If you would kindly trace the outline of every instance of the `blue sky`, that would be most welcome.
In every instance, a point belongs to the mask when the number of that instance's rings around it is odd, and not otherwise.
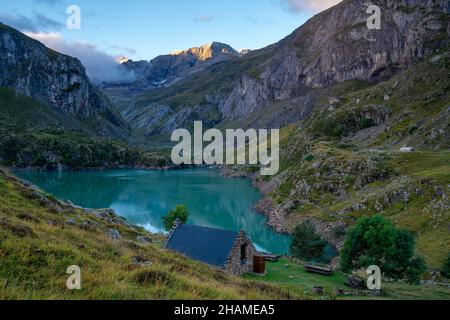
[[[101,0],[21,0],[17,1],[0,0],[0,21],[12,24],[26,32],[57,33],[67,41],[83,41],[94,45],[99,49],[113,55],[126,55],[134,59],[150,59],[158,55],[215,41],[227,43],[237,49],[246,48],[254,49],[264,47],[281,39],[303,24],[317,9],[306,0],[150,0],[131,0],[127,1]],[[66,10],[71,3],[81,7],[82,30],[68,30],[65,26],[67,17]],[[294,7],[301,2],[305,3],[303,7]]]

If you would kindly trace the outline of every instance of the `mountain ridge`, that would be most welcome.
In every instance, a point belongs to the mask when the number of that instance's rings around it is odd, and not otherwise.
[[[258,125],[272,124],[282,126],[299,120],[308,115],[315,99],[312,91],[348,80],[357,80],[371,82],[388,79],[419,60],[433,50],[448,43],[448,11],[447,2],[443,0],[426,2],[413,0],[404,5],[395,1],[373,1],[383,9],[383,30],[369,30],[366,25],[367,16],[365,2],[361,0],[347,0],[315,16],[287,37],[268,47],[251,52],[240,58],[212,65],[201,73],[193,75],[168,87],[151,90],[144,94],[135,98],[123,111],[124,117],[134,126],[142,129],[150,136],[155,134],[168,133],[176,127],[187,127],[198,114],[213,115],[202,119],[213,126],[248,118],[276,104],[282,105],[281,112],[287,120],[273,123],[263,122]],[[293,109],[294,117],[289,119]],[[168,126],[163,123],[174,124]]]
[[[170,86],[187,77],[201,72],[213,64],[233,59],[244,55],[226,44],[218,42],[214,42],[197,47],[174,51],[168,54],[158,56],[149,61],[145,60],[136,61],[130,60],[123,60],[122,66],[128,71],[134,72],[135,80],[131,82],[123,83],[104,83],[99,86],[100,90],[112,99],[122,110],[122,106],[126,106],[133,98],[146,91],[156,88],[162,88]]]

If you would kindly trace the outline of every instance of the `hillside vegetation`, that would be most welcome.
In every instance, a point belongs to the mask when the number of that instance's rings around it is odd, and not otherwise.
[[[107,210],[83,210],[59,201],[20,182],[3,170],[0,170],[0,299],[274,299],[305,298],[300,294],[296,294],[272,285],[255,282],[247,282],[201,264],[190,261],[161,249],[162,237],[149,234],[141,228],[130,225],[122,218]],[[82,289],[71,291],[66,288],[66,268],[75,264],[81,268]]]
[[[75,121],[32,98],[17,93],[13,90],[0,87],[0,164],[22,168],[36,168],[50,170],[60,168],[72,170],[91,168],[109,168],[143,166],[150,167],[164,167],[169,165],[168,151],[161,147],[152,147],[150,152],[150,147],[130,145],[124,141],[110,137],[102,137],[92,131],[86,122]]]
[[[377,84],[346,82],[317,93],[322,97],[317,101],[316,110],[310,118],[283,129],[281,142],[282,168],[277,176],[269,179],[256,178],[266,194],[266,198],[257,207],[269,217],[271,225],[278,230],[290,232],[300,221],[311,220],[324,237],[340,249],[347,228],[362,216],[380,213],[400,226],[409,230],[416,236],[418,252],[424,257],[431,268],[440,268],[450,249],[450,235],[447,228],[450,223],[450,150],[450,83],[448,75],[450,54],[448,49],[440,51],[388,81]],[[409,153],[398,152],[402,146],[414,147],[416,151]]]

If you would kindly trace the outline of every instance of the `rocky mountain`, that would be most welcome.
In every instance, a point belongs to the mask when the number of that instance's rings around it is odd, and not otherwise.
[[[202,71],[214,64],[236,58],[243,55],[225,43],[214,42],[202,46],[173,52],[167,55],[162,55],[157,57],[150,61],[134,61],[126,59],[121,60],[123,66],[135,74],[136,81],[129,83],[105,83],[100,86],[101,90],[120,106],[122,106],[130,102],[132,98],[149,90],[156,88],[167,87],[191,75]]]
[[[316,91],[349,80],[357,80],[372,83],[388,79],[415,63],[437,48],[445,46],[449,42],[448,1],[443,0],[433,1],[373,1],[372,3],[380,6],[382,13],[382,29],[369,30],[367,23],[368,17],[366,0],[346,0],[317,15],[280,42],[266,48],[248,53],[242,57],[216,64],[169,87],[151,90],[138,97],[124,109],[123,115],[133,126],[141,128],[149,135],[168,133],[175,128],[185,126],[194,120],[202,119],[211,126],[230,123],[258,126],[282,126],[303,119],[309,115],[317,98]]]
[[[52,50],[35,40],[30,38],[16,30],[0,23],[0,86],[12,89],[18,94],[22,94],[33,98],[43,104],[48,106],[60,116],[66,119],[75,127],[87,130],[91,133],[100,136],[112,136],[119,137],[129,134],[130,128],[121,116],[106,97],[96,90],[87,77],[85,69],[78,59],[61,54]]]

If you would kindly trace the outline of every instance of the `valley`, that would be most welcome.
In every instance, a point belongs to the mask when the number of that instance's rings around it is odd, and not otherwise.
[[[285,38],[259,50],[237,50],[219,41],[158,56],[151,60],[134,61],[122,56],[117,66],[134,75],[133,80],[92,84],[81,61],[52,49],[0,21],[0,281],[0,299],[66,299],[64,266],[76,263],[84,267],[85,290],[68,294],[72,299],[320,299],[313,291],[321,278],[304,273],[303,262],[288,256],[267,265],[268,273],[262,277],[252,275],[238,278],[164,250],[163,216],[180,203],[188,206],[191,224],[246,231],[261,251],[292,256],[289,248],[299,226],[311,223],[319,239],[336,253],[325,263],[336,269],[334,275],[321,281],[329,299],[362,299],[375,297],[335,294],[335,288],[344,289],[346,275],[340,270],[341,254],[350,234],[363,217],[381,217],[413,237],[412,255],[425,261],[420,286],[388,280],[386,291],[378,299],[448,299],[448,281],[442,271],[450,253],[450,8],[446,0],[373,1],[383,7],[383,29],[368,30],[363,0],[345,0],[315,15]],[[274,175],[265,175],[259,160],[249,165],[200,161],[193,147],[196,162],[173,162],[173,154],[182,155],[169,139],[175,130],[184,129],[194,136],[199,124],[225,138],[227,130],[279,131],[279,165]],[[272,141],[267,151],[277,152],[278,144]],[[189,141],[183,155],[194,146]]]

